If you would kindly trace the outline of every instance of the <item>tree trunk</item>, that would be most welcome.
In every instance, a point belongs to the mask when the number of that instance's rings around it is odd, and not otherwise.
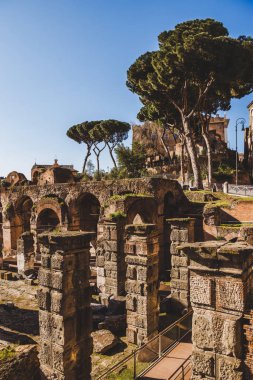
[[[108,145],[110,144],[107,144],[111,158],[113,162],[115,169],[117,169],[117,164],[112,152],[113,152],[113,149]]]
[[[82,171],[83,175],[85,172],[86,166],[88,159],[91,154],[91,152],[90,154],[91,148],[87,148],[87,153],[84,160]]]
[[[180,162],[181,178],[182,186],[183,186],[185,181],[184,168],[184,143],[182,143],[181,147]]]
[[[96,154],[97,168],[97,174],[99,178],[100,172],[100,168],[99,155],[101,154]]]
[[[187,147],[188,153],[191,163],[194,179],[194,186],[198,189],[202,189],[203,187],[202,181],[201,179],[201,175],[199,163],[195,146],[192,136],[190,132],[188,120],[183,120],[183,125],[185,136],[185,140]]]
[[[207,149],[207,154],[208,172],[208,186],[211,187],[212,183],[212,152],[210,143],[208,134],[205,132],[203,132],[203,137],[205,141]]]
[[[169,160],[170,164],[172,161],[169,150],[166,144],[164,139],[165,133],[166,131],[164,127],[163,132],[160,137],[161,141],[162,144],[165,151],[166,155]]]

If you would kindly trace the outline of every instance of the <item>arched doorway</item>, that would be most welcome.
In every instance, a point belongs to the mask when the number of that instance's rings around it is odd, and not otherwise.
[[[17,247],[17,241],[21,234],[25,232],[29,232],[30,230],[30,224],[31,216],[32,212],[33,202],[31,198],[27,196],[21,196],[23,197],[19,198],[12,209],[10,220],[11,222],[10,230],[11,238],[11,249],[15,251],[16,251]]]
[[[37,218],[37,232],[40,233],[48,231],[48,232],[51,231],[55,230],[56,228],[60,226],[60,221],[58,216],[55,211],[49,208],[44,208],[39,214]]]
[[[97,198],[93,195],[89,193],[83,195],[78,199],[79,229],[83,231],[92,232],[97,232],[97,226],[99,218],[100,212],[100,204]]]

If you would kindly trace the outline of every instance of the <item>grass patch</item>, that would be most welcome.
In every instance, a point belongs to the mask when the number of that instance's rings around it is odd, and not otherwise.
[[[122,211],[117,211],[109,214],[109,218],[112,220],[117,220],[124,219],[128,216]]]
[[[11,358],[16,355],[14,348],[10,346],[7,346],[7,347],[0,351],[0,360],[2,361],[7,360]]]

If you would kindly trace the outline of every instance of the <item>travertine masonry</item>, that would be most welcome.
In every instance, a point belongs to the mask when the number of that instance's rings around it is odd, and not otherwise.
[[[185,308],[189,308],[189,281],[188,268],[189,260],[187,256],[184,252],[176,249],[177,246],[183,243],[190,242],[194,242],[194,235],[195,219],[191,218],[184,219],[182,218],[177,218],[173,219],[168,219],[167,221],[170,227],[170,239],[171,243],[170,247],[171,259],[171,294],[173,303],[172,303],[174,310],[180,311]]]
[[[97,253],[97,285],[101,292],[108,296],[113,295],[117,296],[120,295],[124,295],[125,289],[125,283],[126,269],[124,253],[124,221],[120,220],[116,222],[111,222],[105,221],[98,225],[98,233],[96,255]]]
[[[77,233],[67,233],[59,235],[52,234],[39,236],[42,265],[39,272],[39,282],[40,288],[38,292],[40,335],[40,361],[42,377],[46,379],[69,380],[90,379],[91,365],[90,357],[92,350],[92,343],[90,335],[91,331],[91,310],[90,305],[89,270],[89,247],[93,234],[89,233]]]
[[[34,250],[34,238],[32,233],[30,232],[26,232],[21,235],[17,241],[17,261],[18,273],[22,275],[25,271],[34,269],[34,261],[35,257]]]
[[[243,326],[244,322],[243,315],[250,305],[251,295],[251,289],[248,285],[249,281],[252,283],[253,246],[249,245],[245,242],[229,243],[213,241],[204,243],[185,244],[177,248],[189,258],[190,280],[190,300],[194,311],[192,329],[193,352],[192,359],[193,372],[192,380],[200,379],[233,380],[246,379],[246,373],[244,359]]]
[[[139,345],[148,337],[152,334],[157,331],[158,323],[158,258],[159,248],[157,231],[154,225],[128,225],[126,228],[126,234],[125,251],[127,267],[126,278],[126,290],[127,294],[126,298],[127,318],[127,333],[128,341]]]

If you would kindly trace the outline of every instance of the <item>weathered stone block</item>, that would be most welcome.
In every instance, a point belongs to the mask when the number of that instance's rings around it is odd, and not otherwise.
[[[38,288],[37,295],[38,305],[40,309],[46,310],[50,311],[51,299],[50,293],[49,289],[45,288],[40,288],[39,290]]]
[[[136,328],[131,326],[132,327],[128,327],[126,331],[126,335],[129,343],[137,344],[137,330]]]
[[[47,254],[42,254],[41,257],[41,266],[44,268],[46,268],[50,269],[51,265],[51,255]]]
[[[244,289],[242,281],[236,281],[231,278],[228,278],[220,280],[219,278],[216,282],[216,300],[218,309],[223,309],[234,310],[239,312],[243,312],[245,305],[245,300]]]
[[[195,373],[211,377],[215,377],[215,371],[214,367],[215,363],[215,354],[202,351],[197,351],[195,350],[192,355],[191,359],[192,361],[192,365],[194,372]]]
[[[220,380],[242,380],[244,379],[242,369],[242,361],[236,358],[224,356],[217,356],[217,363],[218,375],[217,379]]]
[[[212,304],[212,296],[213,280],[209,278],[206,278],[202,276],[192,275],[190,279],[190,299],[192,303],[206,305],[211,306]]]
[[[42,286],[48,287],[50,288],[52,284],[52,283],[51,279],[52,275],[49,269],[40,268],[39,271],[38,276],[39,284]]]
[[[40,363],[43,365],[49,366],[49,367],[53,368],[53,364],[52,349],[51,342],[41,338],[40,341],[40,350],[39,355]]]

